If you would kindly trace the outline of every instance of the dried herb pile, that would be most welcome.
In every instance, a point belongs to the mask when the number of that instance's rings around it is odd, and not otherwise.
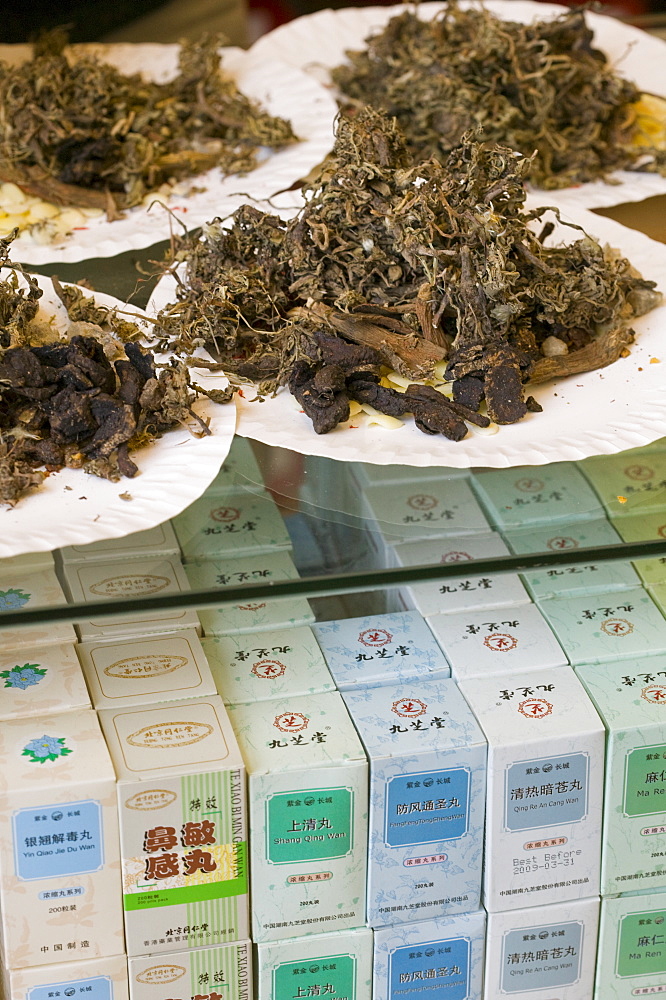
[[[287,384],[322,434],[348,418],[351,399],[394,415],[413,412],[420,429],[459,440],[468,431],[464,421],[511,423],[538,406],[525,392],[525,384],[599,367],[617,359],[634,337],[626,323],[660,302],[653,282],[642,279],[622,257],[584,234],[570,245],[547,247],[548,224],[537,237],[529,226],[548,210],[525,212],[523,179],[530,162],[507,148],[467,138],[441,163],[434,159],[413,167],[396,122],[367,108],[354,119],[341,119],[332,157],[312,183],[305,207],[288,223],[246,205],[236,212],[229,230],[216,223],[207,226],[202,239],[186,238],[177,256],[185,265],[176,302],[161,312],[156,333],[162,344],[186,354],[203,345],[213,351],[226,370],[259,383],[263,392]],[[454,390],[451,402],[434,387],[412,385],[405,394],[387,386],[381,377],[391,368],[416,381],[443,369]]]
[[[216,166],[226,174],[247,172],[255,166],[257,151],[262,145],[278,149],[296,141],[289,122],[266,113],[239,92],[234,82],[220,70],[219,38],[182,44],[177,77],[162,85],[124,74],[94,57],[74,57],[65,47],[66,36],[58,32],[49,34],[36,44],[32,60],[16,67],[0,63],[0,181],[13,181],[29,193],[55,203],[102,208],[112,216],[119,210],[139,204],[149,192],[164,183],[191,177]]]
[[[640,129],[640,93],[635,86],[617,75],[603,53],[592,46],[593,32],[586,26],[584,11],[570,11],[555,18],[527,24],[501,20],[483,7],[462,10],[454,0],[448,0],[443,10],[430,21],[419,20],[418,13],[407,11],[391,19],[385,29],[367,38],[365,50],[348,53],[349,63],[333,69],[332,78],[352,106],[372,105],[398,118],[416,162],[433,155],[445,157],[469,129],[481,127],[486,140],[503,143],[529,156],[536,149],[529,180],[542,188],[553,189],[602,178],[615,169],[666,170],[666,149],[652,149]]]
[[[197,423],[197,433],[208,434],[208,427],[190,410],[195,395],[190,389],[187,366],[175,359],[166,367],[157,368],[152,354],[138,346],[139,328],[84,297],[78,288],[57,288],[71,321],[64,340],[47,324],[36,319],[42,293],[34,278],[25,274],[26,288],[8,262],[8,241],[0,241],[0,267],[9,266],[9,276],[0,282],[0,502],[14,504],[28,488],[40,485],[48,472],[69,466],[112,480],[139,472],[129,452],[150,442],[175,426]]]

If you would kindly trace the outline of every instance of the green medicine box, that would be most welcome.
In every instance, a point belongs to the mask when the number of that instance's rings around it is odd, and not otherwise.
[[[666,651],[666,620],[652,597],[640,587],[609,593],[550,598],[539,602],[539,606],[563,647],[571,665],[594,663],[653,655]]]
[[[666,541],[666,509],[627,516],[615,520],[615,526],[623,541],[630,543],[645,541]],[[666,583],[666,557],[656,557],[647,559],[636,559],[633,564],[637,573],[643,582],[648,588],[657,583]]]
[[[602,899],[601,918],[594,1000],[632,1000],[636,997],[666,994],[666,893],[659,891],[647,893],[634,893]]]
[[[364,925],[368,823],[368,765],[362,745],[340,694],[334,693],[299,697],[288,697],[253,704],[230,706],[228,712],[247,768],[251,835],[252,939],[257,942],[352,928]],[[275,993],[275,1000],[291,994]]]
[[[602,895],[666,887],[666,656],[655,657],[579,667],[577,672],[600,714],[607,730],[606,775],[605,779],[601,889]]]
[[[523,572],[521,578],[534,600],[557,596],[571,596],[582,593],[588,594],[623,590],[640,585],[640,580],[635,569],[628,560],[607,561],[599,562],[589,561],[565,564],[566,553],[599,546],[621,545],[622,540],[618,531],[605,518],[583,521],[541,525],[519,530],[503,531],[503,538],[515,554],[526,554],[556,552],[564,556],[561,564]]]
[[[502,529],[520,528],[530,524],[574,521],[599,517],[601,513],[599,500],[585,478],[573,463],[562,462],[541,466],[527,466],[501,470],[496,469],[474,472],[471,483],[492,524]]]
[[[620,518],[633,514],[643,514],[660,510],[666,512],[666,449],[642,455],[621,453],[609,456],[595,456],[580,463],[580,467],[598,494],[610,518]]]
[[[255,1000],[291,1000],[297,998],[323,997],[333,1000],[372,1000],[372,967],[373,933],[368,927],[353,930],[319,934],[306,937],[292,937],[272,943],[260,943],[256,946],[255,971]]]

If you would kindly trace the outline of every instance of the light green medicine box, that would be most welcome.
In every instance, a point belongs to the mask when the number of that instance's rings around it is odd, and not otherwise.
[[[318,694],[336,690],[335,684],[313,632],[310,627],[302,627],[263,632],[256,635],[217,636],[204,639],[203,645],[218,692],[227,704],[245,704],[290,696]]]
[[[571,596],[581,593],[600,593],[626,589],[640,585],[640,580],[632,564],[627,560],[597,562],[590,560],[565,565],[567,553],[593,547],[604,547],[621,544],[622,538],[606,518],[560,524],[546,524],[521,530],[504,531],[503,537],[513,552],[520,555],[525,554],[555,552],[563,556],[560,564],[523,572],[521,577],[534,600],[557,596]]]
[[[634,588],[625,591],[569,597],[550,598],[539,602],[539,606],[556,634],[572,665],[609,661],[666,652],[666,619],[648,593],[641,588]]]
[[[474,472],[471,483],[492,524],[501,528],[519,528],[529,524],[573,521],[599,517],[601,513],[599,499],[582,474],[573,463],[562,462],[541,466],[527,466]]]
[[[241,490],[220,496],[202,496],[175,518],[172,523],[182,551],[185,562],[223,557],[239,558],[246,554],[287,550],[291,549],[291,539],[276,504],[267,491],[261,494]]]
[[[634,514],[643,514],[666,509],[666,450],[642,455],[621,453],[616,455],[596,456],[585,460],[578,465],[594,487],[611,518],[621,518]]]
[[[340,694],[285,698],[248,705],[229,706],[229,714],[246,764],[252,835],[250,861],[253,941],[266,941],[364,925],[368,823],[368,766],[363,748]]]
[[[632,1000],[636,997],[666,995],[666,893],[657,891],[649,893],[634,893],[602,899],[601,918],[594,1000]]]
[[[272,552],[263,554],[250,555],[237,559],[222,558],[188,564],[185,569],[193,590],[203,590],[220,588],[220,607],[202,609],[198,615],[206,636],[251,633],[310,624],[315,619],[307,599],[298,597],[281,600],[249,599],[238,605],[225,604],[224,589],[251,583],[269,583],[275,581],[299,579],[298,570],[287,552]]]
[[[373,934],[367,927],[353,930],[319,934],[308,937],[294,937],[272,943],[259,943],[256,948],[256,1000],[284,1000],[319,997],[335,1000],[372,1000],[372,966]]]
[[[666,655],[648,658],[579,667],[577,672],[596,706],[607,728],[607,745],[603,832],[601,891],[602,895],[666,887]]]
[[[627,516],[615,520],[615,526],[623,541],[631,543],[646,541],[666,541],[666,509]],[[666,557],[655,557],[647,559],[635,559],[633,564],[639,576],[645,585],[649,587],[656,583],[666,583]]]

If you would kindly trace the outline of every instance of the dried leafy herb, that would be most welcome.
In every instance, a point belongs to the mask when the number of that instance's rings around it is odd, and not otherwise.
[[[59,288],[62,299],[73,307],[70,315],[96,317],[105,325],[75,318],[63,338],[50,326],[47,337],[35,322],[41,290],[29,274],[19,283],[18,270],[8,259],[8,241],[0,241],[0,267],[9,268],[9,278],[0,282],[0,502],[14,504],[24,492],[40,484],[48,472],[69,466],[112,480],[139,472],[129,452],[153,441],[175,426],[195,424],[198,435],[211,433],[205,423],[191,409],[195,398],[185,363],[174,358],[168,365],[156,365],[153,354],[135,343],[141,331],[135,325],[118,320],[113,311],[93,307],[85,312],[76,290]]]
[[[245,205],[237,211],[228,230],[217,221],[182,243],[175,264],[185,262],[176,301],[160,313],[156,333],[162,345],[186,353],[205,345],[229,371],[258,382],[265,393],[287,384],[322,434],[347,418],[349,398],[364,401],[389,414],[413,413],[420,429],[460,439],[484,400],[488,417],[499,423],[512,423],[540,406],[524,394],[524,384],[608,364],[617,359],[634,336],[626,323],[659,303],[660,295],[619,254],[583,233],[569,245],[547,246],[553,226],[539,224],[547,208],[526,212],[523,180],[530,161],[506,147],[465,137],[442,164],[434,158],[413,167],[396,121],[366,107],[353,119],[341,118],[332,157],[311,182],[304,208],[289,223]],[[385,369],[396,369],[412,381],[432,376],[437,366],[453,384],[453,400],[447,402],[435,389],[409,386],[404,396],[379,383]]]
[[[37,42],[32,60],[15,67],[0,63],[0,180],[13,181],[29,193],[59,204],[103,208],[111,218],[121,209],[139,204],[147,193],[165,183],[193,176],[216,166],[226,173],[244,173],[254,167],[259,147],[281,148],[296,141],[289,122],[269,115],[238,91],[236,84],[220,70],[219,39],[214,38],[182,43],[177,77],[161,84],[126,75],[95,57],[74,57],[63,34],[55,31]]]
[[[666,170],[666,148],[654,149],[642,131],[641,94],[634,85],[618,76],[604,54],[592,46],[593,36],[580,9],[528,25],[501,19],[483,7],[460,8],[455,0],[449,0],[433,20],[422,20],[410,9],[391,19],[384,29],[368,37],[364,50],[347,53],[349,62],[334,69],[331,76],[352,108],[369,104],[397,118],[405,134],[412,156],[417,162],[431,156],[446,157],[468,130],[481,127],[487,141],[502,143],[529,156],[536,149],[529,179],[542,188],[558,188],[602,178],[615,169]]]

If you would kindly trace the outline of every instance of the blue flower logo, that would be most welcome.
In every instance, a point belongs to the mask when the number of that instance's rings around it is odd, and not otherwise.
[[[16,665],[12,669],[0,672],[0,678],[4,678],[5,682],[5,688],[15,688],[23,690],[38,684],[46,674],[46,669],[41,669],[38,664],[25,664],[22,666]]]
[[[73,751],[65,746],[65,739],[43,735],[43,736],[32,740],[27,743],[22,752],[22,755],[26,756],[33,762],[43,763],[48,760],[53,761],[61,757],[69,754]]]
[[[17,610],[22,608],[30,599],[31,595],[15,589],[11,588],[6,591],[0,591],[0,611]]]

